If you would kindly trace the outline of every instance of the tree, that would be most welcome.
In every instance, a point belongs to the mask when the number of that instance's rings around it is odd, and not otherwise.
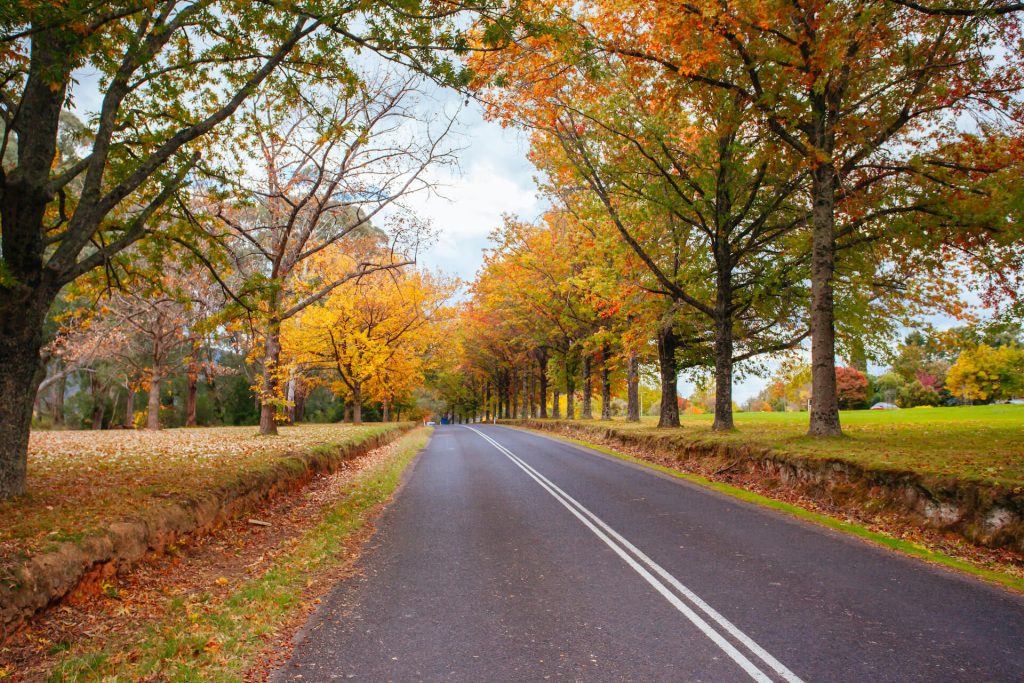
[[[725,4],[714,0],[673,4],[659,0],[627,4],[597,0],[560,8],[565,33],[584,37],[572,44],[577,53],[606,52],[654,66],[669,78],[727,92],[756,109],[758,120],[787,149],[801,158],[810,177],[811,237],[807,254],[811,271],[810,319],[814,393],[809,429],[811,436],[840,434],[835,372],[837,258],[851,265],[872,265],[856,258],[857,247],[885,237],[892,259],[901,262],[901,233],[892,231],[894,217],[935,212],[934,198],[953,195],[975,185],[986,166],[961,163],[947,157],[948,141],[961,137],[960,123],[966,115],[1005,123],[1021,87],[1020,52],[1014,47],[1018,28],[1014,18],[997,13],[931,14],[919,10],[924,4],[888,2],[844,3],[822,0],[799,4],[772,0]],[[935,241],[956,242],[961,231],[946,231],[931,237]],[[924,185],[935,190],[925,197],[920,190]],[[992,59],[994,51],[1007,58]]]
[[[986,402],[1014,397],[1024,392],[1024,350],[1007,346],[995,348],[983,344],[973,349],[964,349],[948,372],[946,380],[947,389],[954,395],[967,402],[980,401]]]
[[[415,262],[396,253],[414,253],[427,226],[399,203],[404,197],[431,189],[424,172],[430,167],[451,160],[443,142],[453,122],[444,121],[439,132],[410,124],[418,119],[414,107],[421,104],[418,76],[397,77],[385,72],[348,91],[311,90],[294,106],[273,93],[257,97],[246,110],[241,138],[235,140],[241,156],[237,167],[244,168],[244,156],[260,158],[263,164],[253,178],[244,173],[225,189],[213,188],[208,223],[211,236],[230,250],[230,259],[247,279],[234,299],[260,322],[258,332],[262,348],[261,408],[260,433],[276,434],[276,421],[283,413],[285,376],[280,361],[282,324],[346,283],[379,270],[402,268]],[[309,260],[327,249],[337,255],[342,247],[354,258],[338,261],[351,264],[349,272],[333,270],[323,281],[302,276]],[[387,223],[380,219],[389,210]],[[386,233],[375,224],[387,225]]]
[[[843,408],[850,409],[863,404],[867,399],[868,381],[866,376],[857,369],[850,367],[837,367],[836,371],[837,383],[837,393],[840,404]]]
[[[582,184],[606,215],[588,222],[592,231],[609,230],[620,240],[620,248],[635,251],[645,275],[640,285],[647,293],[668,297],[658,334],[665,395],[661,417],[662,426],[673,426],[675,358],[683,346],[691,364],[714,364],[717,396],[714,430],[731,430],[733,365],[767,352],[792,348],[808,334],[800,316],[804,259],[788,245],[810,217],[800,197],[807,176],[790,155],[781,153],[770,134],[753,124],[758,111],[736,95],[695,84],[665,88],[659,69],[607,53],[597,60],[578,60],[531,83],[544,42],[536,49],[525,48],[518,59],[481,59],[485,67],[496,70],[500,81],[518,84],[514,89],[488,89],[495,114],[528,121],[534,129],[533,160],[547,172],[552,186]],[[541,57],[553,62],[573,56],[558,51]]]
[[[465,31],[498,23],[506,29],[515,25],[514,11],[489,2],[375,3],[306,3],[256,4],[234,0],[164,0],[159,2],[43,3],[13,0],[0,12],[0,112],[3,128],[0,181],[0,477],[0,499],[25,491],[28,433],[36,390],[42,377],[40,358],[45,318],[60,289],[86,272],[116,263],[117,256],[155,226],[200,159],[200,142],[218,129],[277,69],[288,70],[292,97],[306,77],[355,82],[345,51],[365,48],[413,65],[442,81],[459,82],[462,76],[451,60],[452,52],[466,50]],[[87,147],[78,158],[56,158],[62,112],[72,98],[80,69],[88,67],[99,73],[103,97]],[[500,39],[507,31],[488,32]]]
[[[436,342],[438,326],[445,315],[444,306],[456,289],[457,282],[418,271],[379,271],[339,285],[323,298],[322,303],[308,307],[285,328],[284,347],[287,356],[295,362],[326,370],[336,377],[336,392],[350,397],[353,407],[352,420],[357,424],[362,421],[362,408],[368,392],[387,406],[412,391],[422,378],[428,348]],[[325,251],[314,279],[330,281],[353,266],[351,259],[336,250]]]

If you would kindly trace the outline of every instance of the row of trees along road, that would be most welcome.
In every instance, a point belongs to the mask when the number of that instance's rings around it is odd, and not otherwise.
[[[352,280],[378,269],[395,269],[416,252],[389,248],[353,261],[353,271],[301,291],[307,298],[293,297],[294,275],[313,253],[357,236],[377,209],[417,185],[417,170],[440,150],[434,146],[444,126],[426,143],[421,139],[390,154],[376,147],[373,132],[407,103],[402,86],[365,79],[366,53],[405,65],[441,83],[457,86],[467,81],[456,56],[468,50],[470,32],[480,31],[496,49],[509,28],[520,24],[516,5],[497,1],[334,3],[315,0],[269,4],[232,0],[181,0],[42,3],[14,0],[0,8],[0,115],[3,121],[0,214],[0,498],[25,491],[28,436],[36,392],[47,373],[47,320],[63,289],[97,271],[116,289],[119,275],[144,263],[139,245],[153,237],[188,248],[220,280],[237,314],[248,323],[264,358],[264,406],[276,392],[278,330],[285,320]],[[98,78],[99,104],[67,146],[67,114],[92,78]],[[315,128],[325,140],[305,136],[298,146],[282,131]],[[243,177],[251,170],[261,182],[255,189]],[[246,155],[240,164],[232,164],[232,149]],[[274,432],[273,420],[263,419],[263,432]],[[361,172],[367,175],[351,185],[346,179]]]
[[[512,239],[507,224],[475,286],[476,300],[467,322],[466,371],[507,395],[513,379],[538,373],[562,378],[570,396],[576,376],[582,377],[585,405],[589,397],[591,360],[626,369],[657,352],[663,390],[660,426],[678,426],[676,378],[680,368],[710,368],[715,375],[715,430],[732,429],[732,366],[800,345],[809,337],[812,393],[809,434],[840,435],[836,374],[838,353],[859,364],[880,349],[898,326],[928,311],[962,316],[964,283],[976,283],[987,303],[1018,302],[1021,270],[1021,7],[1013,2],[937,5],[893,1],[792,3],[770,0],[741,3],[589,0],[581,3],[545,2],[534,8],[546,29],[502,52],[473,55],[476,91],[494,118],[531,131],[531,158],[542,172],[553,209],[534,225],[516,227],[528,236]],[[557,367],[530,369],[550,356]],[[514,281],[515,292],[499,296]]]

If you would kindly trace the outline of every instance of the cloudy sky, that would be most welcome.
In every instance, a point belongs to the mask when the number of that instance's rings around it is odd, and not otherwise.
[[[420,263],[432,269],[436,268],[471,281],[482,261],[482,250],[487,244],[488,234],[501,223],[503,214],[514,214],[529,220],[539,216],[545,206],[534,181],[535,170],[526,158],[528,148],[526,136],[520,131],[502,128],[496,123],[485,120],[479,105],[472,101],[458,115],[459,127],[453,143],[460,148],[458,168],[444,169],[434,176],[439,185],[436,194],[419,196],[409,202],[422,216],[431,219],[438,238],[419,258]]]

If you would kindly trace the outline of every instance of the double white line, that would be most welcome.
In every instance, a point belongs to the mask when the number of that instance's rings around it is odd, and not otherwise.
[[[585,507],[501,444],[475,428],[466,427],[490,443],[540,485],[609,547],[629,566],[731,658],[753,679],[762,683],[773,683],[774,679],[757,665],[713,626],[711,622],[744,647],[779,677],[789,683],[804,683],[801,679],[659,565]],[[707,619],[696,612],[693,607],[703,613]]]

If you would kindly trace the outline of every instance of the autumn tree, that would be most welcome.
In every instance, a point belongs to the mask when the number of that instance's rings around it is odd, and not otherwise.
[[[950,393],[967,402],[979,401],[988,402],[994,400],[1012,398],[1024,392],[1024,349],[1008,346],[995,348],[982,344],[975,348],[967,349],[960,353],[955,364],[949,370],[946,377],[946,386]]]
[[[202,145],[275,71],[287,70],[293,98],[307,76],[353,82],[351,50],[369,50],[409,64],[443,82],[460,82],[462,70],[452,61],[453,53],[466,50],[465,29],[500,23],[504,35],[515,23],[515,8],[488,1],[351,4],[304,2],[264,5],[234,0],[74,2],[51,4],[14,0],[0,9],[0,115],[3,125],[0,183],[0,372],[0,498],[24,492],[28,433],[36,389],[41,379],[39,354],[47,312],[61,288],[92,269],[100,267],[145,235],[196,166]],[[56,158],[61,114],[72,99],[84,68],[98,73],[102,98],[87,146],[77,158]]]
[[[261,160],[258,170],[245,171],[225,188],[212,186],[206,221],[211,238],[228,249],[231,263],[247,278],[234,296],[237,305],[255,316],[261,345],[261,433],[273,434],[285,400],[282,388],[287,379],[280,364],[280,332],[282,324],[346,283],[376,271],[409,265],[427,226],[401,202],[413,194],[430,190],[426,169],[451,160],[444,142],[453,120],[442,119],[437,130],[426,122],[412,125],[424,117],[413,109],[423,106],[419,77],[385,72],[348,91],[321,90],[308,92],[300,104],[292,104],[271,93],[259,96],[245,111],[236,148],[239,169],[249,155]],[[332,254],[346,253],[353,258],[338,261],[352,266],[348,272],[333,270],[322,281],[305,276],[308,262],[328,249]]]
[[[1014,48],[1019,24],[1006,13],[931,13],[896,2],[842,3],[825,0],[797,5],[771,0],[723,5],[717,2],[675,3],[657,0],[623,9],[618,3],[597,2],[588,18],[587,33],[607,51],[658,66],[668,76],[723,91],[749,104],[783,147],[803,158],[809,174],[812,236],[810,251],[812,355],[814,394],[809,431],[813,435],[840,434],[835,373],[836,356],[834,286],[837,262],[845,250],[880,236],[894,216],[929,211],[916,192],[902,192],[902,184],[930,180],[934,169],[954,170],[958,186],[972,183],[972,167],[952,163],[940,153],[946,142],[961,135],[960,121],[971,115],[999,123],[1013,107],[1012,97],[1020,90],[1019,52]],[[893,233],[885,233],[891,244],[899,244]],[[607,36],[606,30],[620,26],[622,31]],[[722,64],[732,67],[723,75]]]
[[[446,314],[445,304],[455,291],[458,282],[416,270],[394,270],[371,273],[347,280],[296,316],[285,329],[284,344],[287,356],[295,361],[325,370],[334,378],[339,392],[352,400],[352,422],[361,423],[363,402],[368,393],[385,404],[393,403],[396,397],[409,393],[422,379],[428,348],[437,342],[438,326]],[[352,270],[353,260],[336,249],[324,252],[315,278],[332,282]]]
[[[838,399],[841,406],[848,409],[863,403],[867,399],[868,381],[866,376],[857,369],[850,367],[840,367],[836,369]]]

